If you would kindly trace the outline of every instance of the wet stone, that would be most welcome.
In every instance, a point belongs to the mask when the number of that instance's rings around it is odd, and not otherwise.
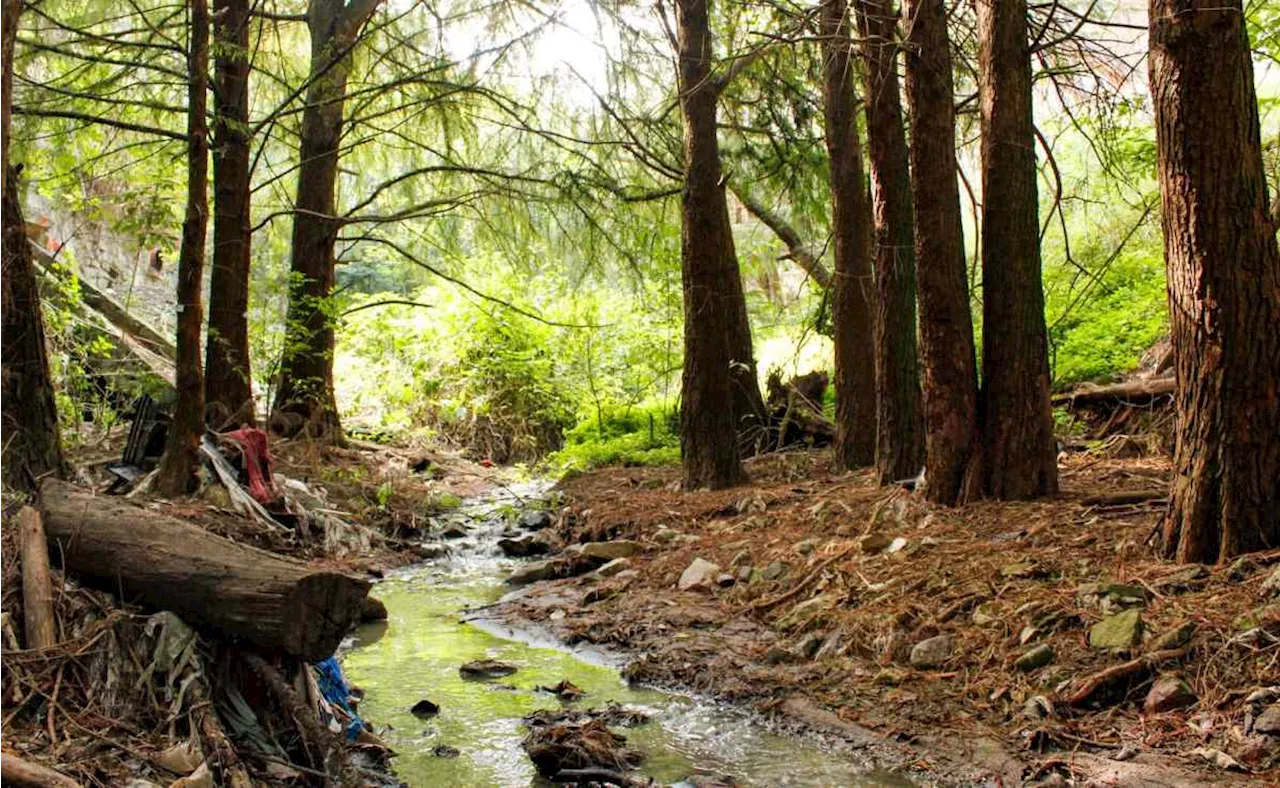
[[[449,758],[459,757],[460,752],[457,748],[444,744],[439,744],[432,748],[431,753],[434,757]]]
[[[446,527],[440,534],[444,539],[456,539],[463,538],[469,535],[468,531],[462,524],[454,523]]]
[[[477,660],[464,664],[458,669],[462,678],[470,680],[479,680],[502,677],[514,674],[519,670],[515,665],[495,660]]]
[[[521,515],[518,522],[519,527],[528,530],[535,531],[544,529],[548,527],[552,524],[552,519],[550,514],[545,511],[530,511]]]
[[[423,719],[428,719],[437,716],[440,711],[439,706],[430,700],[424,699],[414,704],[410,711],[414,716]]]
[[[551,545],[531,534],[510,538],[503,538],[498,541],[498,546],[507,557],[526,557],[548,553]]]
[[[557,563],[549,560],[530,563],[515,571],[506,581],[509,585],[524,585],[544,580],[556,578],[557,572]]]

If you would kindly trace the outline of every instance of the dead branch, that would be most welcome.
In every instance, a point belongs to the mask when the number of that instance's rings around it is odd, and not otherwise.
[[[21,563],[23,586],[24,633],[27,649],[43,649],[54,645],[57,641],[56,623],[54,615],[53,596],[47,542],[43,523],[39,513],[31,507],[24,507],[15,518],[19,528],[21,548]]]

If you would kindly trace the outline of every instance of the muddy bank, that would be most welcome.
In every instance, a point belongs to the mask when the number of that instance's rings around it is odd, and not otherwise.
[[[867,476],[829,473],[824,455],[794,454],[754,462],[754,485],[724,492],[680,493],[675,470],[618,469],[579,476],[563,484],[566,503],[555,528],[565,543],[632,541],[635,550],[605,572],[539,582],[512,595],[486,614],[515,629],[530,621],[568,644],[593,644],[627,655],[630,679],[705,693],[799,725],[839,735],[878,764],[949,785],[996,779],[1006,785],[1050,781],[1191,784],[1275,779],[1280,750],[1274,723],[1280,639],[1275,576],[1280,553],[1258,555],[1229,567],[1178,567],[1155,558],[1146,545],[1161,506],[1140,494],[1165,485],[1168,470],[1162,461],[1074,457],[1062,467],[1065,493],[1052,501],[938,509],[902,491],[878,490]]]

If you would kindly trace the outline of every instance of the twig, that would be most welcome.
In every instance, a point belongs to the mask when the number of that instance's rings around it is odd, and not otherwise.
[[[854,542],[838,553],[819,563],[807,576],[794,586],[791,590],[771,599],[755,603],[750,609],[754,612],[764,612],[796,596],[808,586],[827,566],[851,553],[859,545]]]

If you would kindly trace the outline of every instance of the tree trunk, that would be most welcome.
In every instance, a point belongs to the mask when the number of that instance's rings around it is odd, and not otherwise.
[[[867,63],[867,133],[874,208],[874,265],[876,289],[875,357],[877,441],[876,464],[881,485],[918,475],[924,461],[924,428],[921,402],[916,323],[914,225],[908,155],[896,66],[898,46],[897,19],[891,0],[864,0],[856,5]]]
[[[1204,0],[1150,0],[1151,89],[1155,112],[1165,254],[1176,374],[1177,437],[1171,498],[1163,527],[1163,550],[1181,562],[1219,562],[1241,553],[1280,546],[1280,253],[1270,225],[1250,50],[1240,0],[1223,3]]]
[[[300,140],[300,164],[291,253],[291,281],[285,350],[281,365],[281,378],[275,401],[273,422],[289,433],[302,432],[312,438],[341,441],[342,435],[334,393],[333,358],[335,347],[334,327],[329,304],[334,282],[334,246],[340,223],[336,215],[336,186],[347,82],[353,49],[362,27],[377,6],[377,0],[310,0],[307,16],[311,37],[311,84],[307,91]]]
[[[199,527],[118,498],[101,497],[59,481],[44,482],[39,497],[53,557],[70,571],[95,578],[104,589],[140,599],[155,608],[172,611],[190,622],[202,624],[229,638],[242,639],[263,650],[287,654],[311,661],[330,657],[360,613],[370,583],[338,572],[311,569],[303,564],[211,534]]]
[[[734,240],[727,199],[721,188],[721,201],[724,213],[725,241],[724,260],[725,288],[722,297],[730,317],[727,323],[733,410],[740,450],[747,457],[763,451],[767,442],[766,426],[768,419],[760,387],[748,312]]]
[[[160,494],[181,495],[188,491],[199,463],[198,447],[205,428],[204,411],[204,387],[201,358],[203,322],[202,291],[207,223],[208,131],[206,118],[209,46],[209,16],[206,0],[190,0],[188,133],[187,154],[188,179],[186,213],[182,229],[177,290],[178,315],[176,337],[176,381],[177,399],[155,485]]]
[[[215,0],[216,76],[217,105],[215,118],[213,259],[211,268],[208,336],[206,351],[205,380],[206,407],[215,430],[256,423],[251,383],[248,325],[249,290],[251,257],[249,99],[249,0]]]
[[[925,495],[929,500],[948,505],[956,504],[964,492],[964,480],[975,440],[976,410],[976,362],[965,261],[955,146],[954,90],[946,11],[942,0],[903,0],[907,40],[905,78],[909,114],[911,121],[910,164],[914,210],[923,395],[926,428]]]
[[[980,453],[974,459],[983,494],[1006,500],[1028,499],[1057,492],[1056,450],[1049,390],[1050,379],[1041,272],[1030,57],[1026,0],[977,0],[983,172],[983,375],[979,399]]]
[[[682,387],[682,414],[681,437],[684,483],[687,489],[729,487],[746,481],[738,450],[731,375],[730,333],[737,317],[727,302],[736,260],[731,261],[725,251],[732,245],[721,175],[716,122],[717,94],[711,76],[712,51],[709,24],[709,0],[677,0],[676,10],[679,39],[678,83],[684,127],[685,181],[682,192],[682,268],[685,354]]]
[[[3,448],[0,463],[0,478],[7,490],[34,492],[38,476],[65,471],[57,416],[49,370],[40,298],[22,211],[17,172],[9,167],[13,55],[22,3],[18,0],[3,0],[2,29],[2,111],[0,135],[3,162],[2,207],[3,230],[0,275],[0,399],[4,404],[2,419]]]
[[[835,351],[836,429],[835,458],[843,468],[858,468],[875,462],[876,432],[875,368],[871,297],[874,285],[870,264],[868,212],[856,112],[856,76],[845,0],[822,0],[820,26],[823,38],[825,139],[830,159],[835,280],[832,313]]]

